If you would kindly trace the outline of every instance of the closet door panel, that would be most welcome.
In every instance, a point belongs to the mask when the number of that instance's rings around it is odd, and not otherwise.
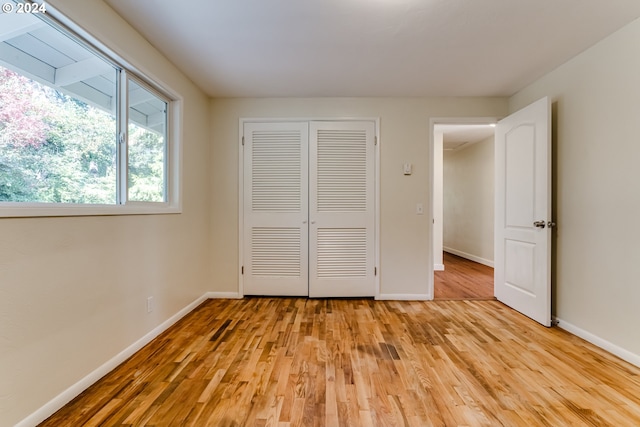
[[[244,273],[243,279],[245,295],[287,295],[304,296],[308,294],[308,123],[244,123],[243,225],[244,247],[243,261]]]
[[[374,210],[375,178],[374,174],[375,148],[375,128],[372,122],[346,122],[311,122],[309,147],[309,215],[310,219],[309,242],[309,295],[313,297],[333,297],[374,296],[374,229],[375,225]]]

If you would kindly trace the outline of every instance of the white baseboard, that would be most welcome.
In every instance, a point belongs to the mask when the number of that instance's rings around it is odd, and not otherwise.
[[[71,386],[33,413],[18,423],[13,427],[33,427],[45,420],[105,375],[110,372],[127,359],[155,338],[193,310],[204,301],[211,298],[224,298],[218,294],[227,294],[211,292],[202,296],[184,308],[125,349],[76,383]],[[229,294],[235,296],[237,299],[237,294]]]
[[[444,271],[445,269],[445,268],[444,264],[434,264],[434,271]]]
[[[209,292],[204,295],[205,298],[212,299],[241,299],[244,297],[243,296],[236,292]]]
[[[434,298],[427,294],[380,294],[374,299],[379,300],[398,300],[419,301],[431,300]]]
[[[559,328],[563,329],[595,345],[632,364],[640,368],[640,355],[631,352],[610,342],[559,318],[553,318]]]
[[[444,251],[472,261],[488,266],[494,268],[494,261],[486,259],[454,249],[448,247],[444,247],[443,250]]]

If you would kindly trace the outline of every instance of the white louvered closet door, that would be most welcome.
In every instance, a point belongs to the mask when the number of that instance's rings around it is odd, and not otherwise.
[[[243,282],[245,295],[279,295],[304,296],[308,294],[308,123],[244,123],[244,171],[243,184],[244,224],[243,261],[244,271]]]
[[[309,239],[310,262],[309,281],[309,297],[334,297],[375,296],[374,270],[375,182],[374,168],[375,164],[375,128],[373,122],[346,122],[310,122],[309,182],[309,216],[310,220]]]

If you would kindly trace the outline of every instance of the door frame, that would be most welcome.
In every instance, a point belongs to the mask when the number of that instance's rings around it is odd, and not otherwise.
[[[429,248],[428,274],[427,291],[427,300],[434,300],[434,276],[435,272],[434,251],[435,209],[435,125],[467,125],[496,124],[502,117],[481,116],[481,117],[432,117],[429,121],[429,131],[428,152],[429,158],[428,162],[430,169],[430,175],[429,173],[430,182],[429,186],[430,190],[429,205],[428,212],[430,212],[432,221],[429,224],[429,236],[428,240]]]
[[[238,283],[238,298],[244,298],[244,280],[243,272],[244,250],[244,199],[243,195],[244,185],[244,154],[243,150],[244,124],[251,122],[271,123],[278,122],[298,122],[329,121],[333,122],[346,121],[368,121],[374,123],[376,142],[374,146],[374,214],[375,219],[374,232],[374,266],[376,270],[374,281],[375,299],[379,299],[380,293],[380,279],[381,275],[380,262],[380,149],[381,145],[380,126],[380,117],[374,117],[263,117],[254,118],[249,117],[239,118],[238,137],[238,187],[237,191],[238,199],[238,263],[237,267]]]

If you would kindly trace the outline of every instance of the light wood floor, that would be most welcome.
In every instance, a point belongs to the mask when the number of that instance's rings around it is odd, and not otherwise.
[[[434,299],[494,299],[494,269],[484,265],[452,254],[447,252],[443,252],[443,259],[445,267],[445,271],[434,271]]]
[[[640,370],[557,328],[546,329],[495,301],[390,302],[361,299],[313,300],[298,298],[247,298],[243,300],[209,300],[41,425],[46,426],[217,426],[225,427],[264,426],[420,426],[640,426]]]

